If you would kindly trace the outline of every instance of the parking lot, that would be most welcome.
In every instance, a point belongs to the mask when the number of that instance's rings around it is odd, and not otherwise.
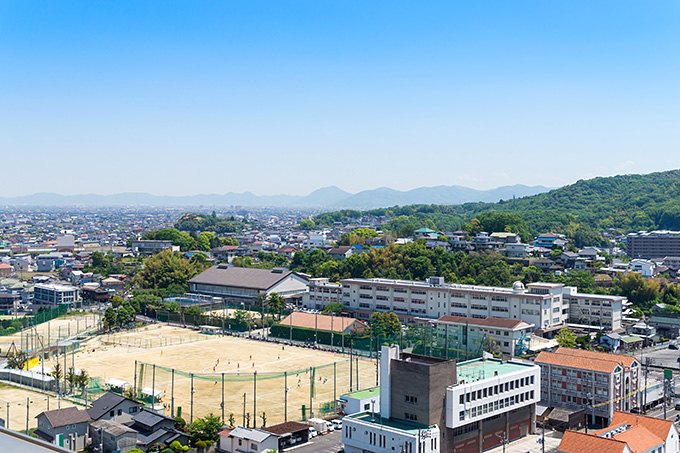
[[[336,453],[343,449],[341,431],[337,430],[324,435],[320,435],[312,439],[308,443],[298,446],[285,450],[297,453],[313,453],[317,452],[324,453]]]

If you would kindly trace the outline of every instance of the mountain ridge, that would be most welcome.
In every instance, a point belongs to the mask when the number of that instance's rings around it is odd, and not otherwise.
[[[251,192],[216,194],[199,194],[183,196],[154,195],[144,192],[126,192],[108,195],[90,193],[71,195],[61,195],[56,193],[42,192],[16,197],[0,197],[0,206],[122,206],[137,205],[160,206],[195,206],[206,205],[260,207],[300,207],[330,209],[358,208],[363,209],[420,203],[459,204],[469,202],[487,202],[548,192],[549,188],[542,186],[527,186],[519,184],[511,186],[504,186],[487,190],[478,190],[460,186],[421,187],[405,191],[401,191],[385,187],[361,191],[354,194],[345,191],[333,185],[319,188],[307,195],[256,195]]]

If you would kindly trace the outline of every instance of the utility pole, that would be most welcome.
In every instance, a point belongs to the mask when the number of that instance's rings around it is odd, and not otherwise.
[[[649,371],[649,367],[653,362],[652,358],[646,356],[645,361],[645,386],[643,396],[643,412],[646,416],[647,410],[647,380]]]

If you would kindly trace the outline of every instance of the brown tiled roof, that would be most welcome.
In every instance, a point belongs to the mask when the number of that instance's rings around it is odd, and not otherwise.
[[[270,427],[260,428],[264,431],[279,435],[290,433],[294,433],[300,431],[304,431],[309,429],[309,425],[301,423],[295,422],[287,422],[275,425]]]
[[[625,451],[626,447],[626,443],[618,440],[602,437],[595,435],[566,430],[557,451],[568,453],[621,453]]]
[[[514,329],[523,323],[529,325],[529,324],[521,320],[496,317],[489,317],[482,319],[449,315],[445,315],[440,317],[437,321],[442,322],[465,324],[465,323],[476,326],[487,327],[492,327],[508,329]]]
[[[333,316],[300,312],[293,312],[279,323],[284,327],[291,325],[294,327],[299,327],[327,331],[342,332],[351,327],[351,331],[358,328],[365,328],[366,326],[357,319],[338,316]]]
[[[51,426],[54,427],[59,427],[67,425],[85,422],[89,422],[90,417],[85,410],[80,410],[76,407],[66,407],[68,408],[57,409],[49,411],[45,411],[39,415],[44,414]]]

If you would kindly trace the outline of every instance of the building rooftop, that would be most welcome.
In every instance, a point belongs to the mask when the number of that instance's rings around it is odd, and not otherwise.
[[[432,426],[422,425],[415,423],[387,418],[380,417],[379,414],[373,414],[366,412],[345,416],[354,419],[379,425],[388,428],[392,428],[414,434],[418,434],[419,431],[426,430],[434,427]]]
[[[480,358],[464,362],[458,363],[456,367],[456,373],[459,381],[463,380],[467,383],[483,380],[489,378],[527,369],[535,365],[518,362],[509,362],[496,359],[484,359]]]
[[[343,394],[342,396],[359,399],[363,399],[368,398],[374,396],[380,396],[380,387],[372,387],[372,388],[350,392]]]

